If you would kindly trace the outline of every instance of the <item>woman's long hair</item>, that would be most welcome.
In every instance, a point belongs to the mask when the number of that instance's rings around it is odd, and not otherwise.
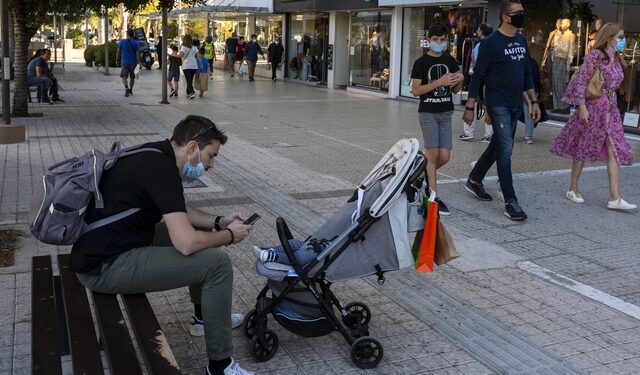
[[[189,48],[191,48],[193,45],[193,39],[191,35],[189,34],[185,34],[183,38],[183,45]]]
[[[622,27],[616,23],[610,22],[604,25],[598,32],[594,43],[593,50],[597,49],[601,51],[605,57],[608,63],[609,61],[609,56],[606,50],[610,39],[617,35],[622,29]],[[616,51],[616,54],[621,64],[624,64],[622,59]]]

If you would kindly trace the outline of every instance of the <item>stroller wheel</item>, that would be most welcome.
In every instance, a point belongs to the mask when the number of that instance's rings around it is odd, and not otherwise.
[[[248,312],[245,316],[245,318],[242,327],[242,331],[246,338],[250,339],[254,336],[255,332],[257,312],[256,309],[252,309],[252,310]]]
[[[342,320],[345,325],[346,326],[351,329],[360,329],[367,326],[371,319],[371,312],[369,308],[364,304],[360,302],[353,302],[346,305],[345,308],[347,315],[343,316]]]
[[[273,357],[277,349],[278,345],[278,338],[275,332],[271,330],[267,329],[265,332],[265,340],[263,344],[260,340],[257,334],[251,338],[251,346],[252,352],[257,361],[262,362],[267,361]]]
[[[368,336],[361,337],[354,341],[351,347],[351,358],[355,365],[363,369],[375,368],[379,364],[383,357],[383,349],[380,343],[376,340]]]

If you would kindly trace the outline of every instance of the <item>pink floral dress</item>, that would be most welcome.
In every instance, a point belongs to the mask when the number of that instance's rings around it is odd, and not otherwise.
[[[586,104],[589,115],[588,123],[579,119],[579,109],[576,110],[549,148],[551,153],[574,160],[585,161],[607,160],[607,154],[605,140],[608,136],[619,165],[631,165],[633,157],[630,145],[624,137],[620,113],[617,106],[616,90],[620,87],[624,77],[623,70],[616,54],[609,52],[609,61],[607,61],[604,53],[598,49],[594,49],[588,54],[577,76],[569,84],[562,99],[566,103],[574,105]],[[613,94],[604,93],[595,99],[585,99],[587,87],[599,59],[601,60],[600,67],[604,80],[603,90]]]

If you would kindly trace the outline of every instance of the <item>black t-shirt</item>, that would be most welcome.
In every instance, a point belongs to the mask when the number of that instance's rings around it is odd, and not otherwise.
[[[162,152],[143,152],[122,158],[109,170],[104,171],[99,186],[105,202],[105,208],[97,210],[92,201],[87,210],[85,221],[90,223],[132,208],[140,208],[140,211],[120,220],[86,233],[74,245],[71,252],[70,267],[72,271],[85,273],[97,271],[96,267],[121,253],[137,248],[152,245],[156,225],[161,219],[163,214],[175,212],[186,212],[186,208],[181,178],[170,141],[165,140],[147,144],[143,147],[156,148]]]
[[[180,71],[180,67],[182,63],[182,59],[179,57],[170,55],[169,58],[169,69],[168,67],[169,72],[175,73],[179,73]]]
[[[238,39],[236,38],[228,38],[226,41],[227,54],[228,53],[236,54],[236,51],[238,43]]]
[[[427,84],[438,79],[448,73],[454,73],[460,70],[458,62],[450,55],[446,54],[436,57],[426,54],[415,60],[410,78],[420,80],[422,85]],[[420,96],[419,112],[439,113],[453,110],[454,108],[450,87],[440,87],[428,93]]]

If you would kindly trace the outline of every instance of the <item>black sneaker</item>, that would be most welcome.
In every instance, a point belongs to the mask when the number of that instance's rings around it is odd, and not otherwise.
[[[129,94],[129,89],[127,88],[125,88],[125,97],[129,97],[130,93]]]
[[[133,96],[133,92],[132,89],[127,90],[129,91],[129,95]]]
[[[467,191],[479,200],[484,201],[492,201],[492,196],[486,192],[482,183],[480,182],[475,183],[468,179],[464,186],[466,191]]]
[[[505,205],[505,209],[504,214],[509,218],[512,220],[517,221],[521,221],[527,219],[527,216],[520,206],[517,202],[512,202],[514,203],[506,203]]]
[[[438,208],[439,214],[443,216],[447,216],[450,215],[450,212],[448,208],[444,203],[438,196],[435,200],[437,203],[438,201]]]

